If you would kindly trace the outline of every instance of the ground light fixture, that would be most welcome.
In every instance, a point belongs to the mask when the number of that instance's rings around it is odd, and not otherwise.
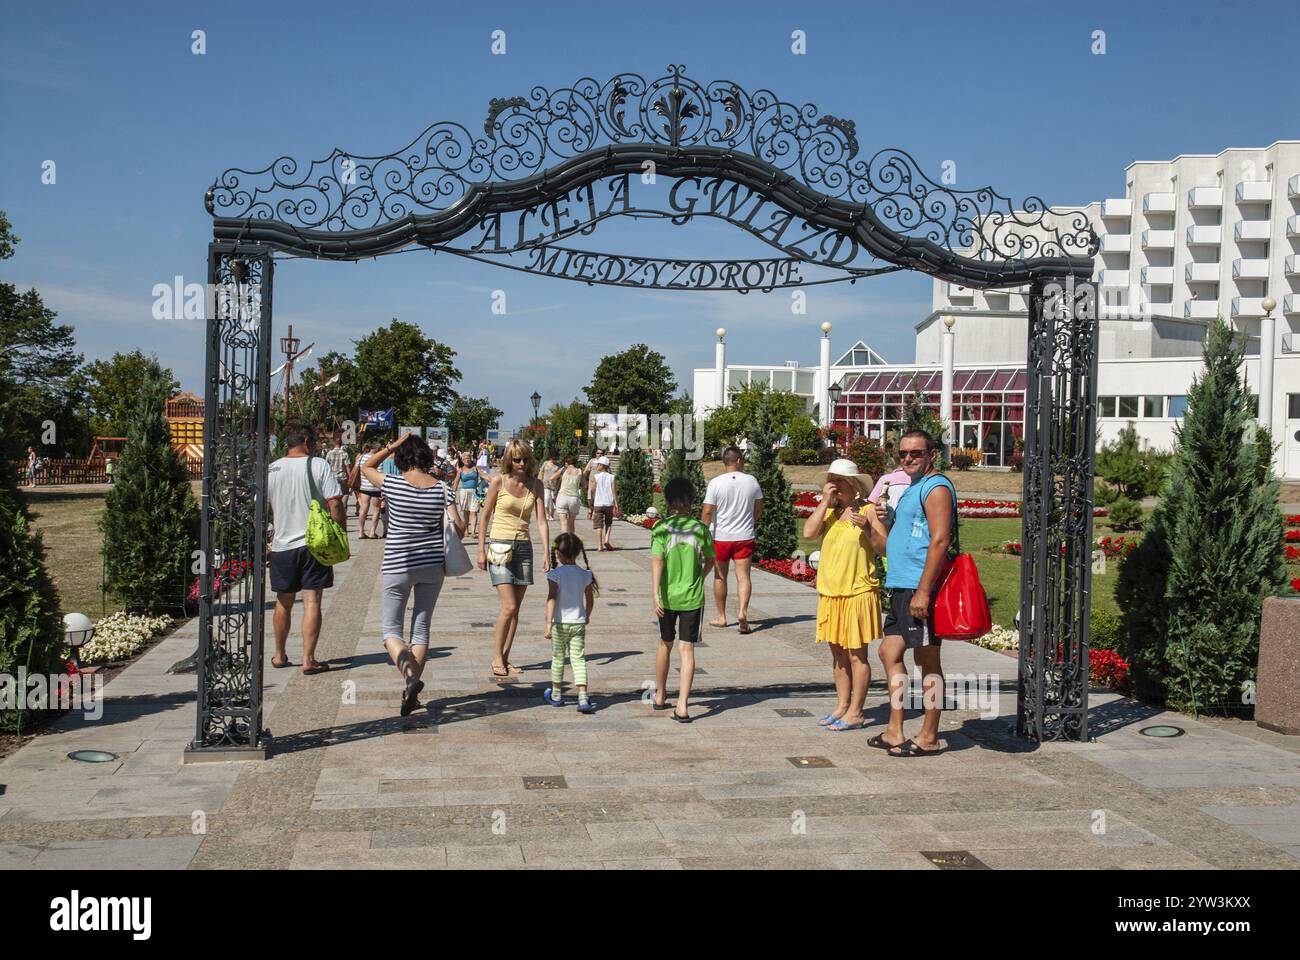
[[[1152,725],[1140,729],[1139,733],[1145,736],[1160,738],[1171,738],[1184,735],[1185,729],[1171,725]]]

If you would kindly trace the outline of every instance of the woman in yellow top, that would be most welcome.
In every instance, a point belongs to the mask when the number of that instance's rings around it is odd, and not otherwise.
[[[513,440],[507,445],[500,463],[500,472],[490,480],[478,533],[478,567],[490,571],[491,584],[496,587],[501,605],[495,628],[495,650],[491,673],[498,678],[523,672],[509,661],[523,597],[533,581],[533,555],[529,524],[536,517],[542,544],[550,544],[549,525],[545,510],[537,507],[544,502],[543,485],[537,474],[537,465],[530,447],[520,440]],[[549,549],[542,549],[542,571],[549,572]]]
[[[875,572],[875,554],[884,552],[888,531],[881,521],[877,507],[866,500],[873,483],[851,460],[839,459],[830,464],[821,502],[805,523],[804,538],[822,540],[817,571],[818,600],[816,641],[830,644],[837,697],[837,709],[819,720],[819,724],[836,733],[865,726],[863,708],[870,681],[870,665],[867,656],[868,643],[883,636],[879,581]]]

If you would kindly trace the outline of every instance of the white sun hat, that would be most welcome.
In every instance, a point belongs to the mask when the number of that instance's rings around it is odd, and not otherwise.
[[[609,467],[611,462],[607,456],[602,456],[595,461],[600,465],[607,467]]]
[[[870,490],[867,476],[860,472],[856,463],[846,458],[841,458],[834,461],[829,465],[827,474],[828,479],[833,476],[849,480],[858,491],[860,496],[864,499],[868,497]]]

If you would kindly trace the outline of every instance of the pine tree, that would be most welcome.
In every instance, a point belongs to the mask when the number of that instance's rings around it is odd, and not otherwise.
[[[654,481],[652,470],[646,458],[645,451],[638,446],[629,446],[620,457],[615,476],[619,508],[623,514],[643,514],[652,505]]]
[[[199,513],[184,465],[171,447],[167,425],[163,416],[164,392],[156,383],[142,385],[141,395],[129,424],[127,440],[101,519],[106,588],[123,599],[129,609],[166,609],[184,602],[184,585],[189,576],[191,552],[198,547]]]
[[[1278,482],[1269,464],[1261,470],[1259,445],[1247,435],[1250,420],[1243,348],[1221,318],[1210,327],[1203,352],[1205,368],[1192,385],[1165,493],[1149,522],[1142,542],[1121,568],[1116,594],[1124,615],[1120,652],[1130,662],[1137,692],[1196,713],[1242,707],[1242,683],[1253,676],[1257,661],[1262,599],[1285,583],[1284,522],[1278,507]]]
[[[757,405],[752,423],[747,432],[752,459],[751,472],[758,481],[763,493],[763,510],[757,526],[755,550],[758,559],[788,559],[797,547],[792,489],[781,468],[774,446],[779,438],[773,423],[771,405],[766,399]]]
[[[669,451],[660,478],[661,488],[666,489],[668,482],[677,477],[685,477],[690,480],[694,491],[694,515],[698,518],[707,488],[707,481],[705,480],[700,460],[686,458],[687,451],[680,447]]]

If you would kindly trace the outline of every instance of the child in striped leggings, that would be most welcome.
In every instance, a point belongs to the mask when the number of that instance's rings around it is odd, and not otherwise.
[[[557,537],[552,548],[550,568],[548,575],[547,621],[544,636],[552,641],[552,685],[544,691],[543,698],[552,706],[563,706],[562,687],[566,652],[571,663],[578,696],[578,711],[585,714],[594,713],[594,707],[588,698],[585,653],[585,631],[599,586],[590,570],[582,542],[575,534],[565,532]],[[577,567],[576,560],[580,554],[587,569]]]

